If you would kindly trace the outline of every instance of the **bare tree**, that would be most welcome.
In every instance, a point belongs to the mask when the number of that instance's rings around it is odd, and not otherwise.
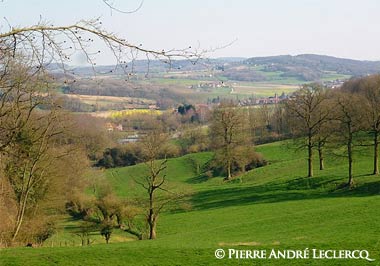
[[[336,108],[334,111],[334,120],[338,122],[335,131],[338,142],[340,140],[343,145],[346,146],[347,157],[348,161],[348,179],[347,186],[351,188],[354,184],[353,177],[353,170],[355,138],[355,134],[363,130],[364,129],[363,118],[363,114],[360,109],[363,100],[358,94],[347,93],[339,91],[334,94],[334,98],[336,106]]]
[[[360,112],[363,112],[363,116],[369,130],[372,135],[373,145],[373,175],[379,175],[379,146],[380,124],[380,75],[372,75],[363,78],[353,79],[348,81],[344,84],[343,89],[348,92],[362,95],[363,105],[362,103]]]
[[[380,125],[380,75],[372,75],[374,76],[367,77],[364,81],[362,85],[362,93],[366,101],[367,105],[367,111],[365,114],[366,119],[369,125],[370,130],[373,135],[373,175],[379,175],[379,147]]]
[[[30,118],[37,108],[38,105],[42,104],[43,100],[41,96],[45,92],[42,88],[44,84],[44,80],[37,77],[33,77],[29,74],[30,68],[24,66],[18,63],[14,60],[7,60],[4,67],[5,69],[1,76],[0,83],[0,150],[3,150],[10,145],[20,131],[27,125]],[[0,67],[2,65],[0,61]]]
[[[271,115],[271,109],[269,105],[265,103],[260,106],[259,109],[258,113],[256,114],[258,119],[258,125],[261,129],[261,138],[265,139],[268,135],[268,131],[270,123]]]
[[[49,178],[53,166],[53,162],[64,155],[59,150],[54,147],[54,138],[58,135],[62,133],[62,129],[57,125],[57,115],[54,111],[47,114],[33,117],[28,121],[33,122],[18,132],[14,140],[5,151],[6,155],[3,161],[4,167],[4,174],[11,185],[15,194],[17,202],[17,212],[15,224],[12,234],[12,241],[15,240],[23,223],[26,212],[43,198],[49,185]]]
[[[223,102],[213,110],[210,130],[211,144],[216,151],[216,158],[217,162],[223,165],[227,173],[226,181],[232,179],[232,169],[233,165],[239,157],[239,152],[238,147],[250,144],[250,134],[246,117],[242,110],[232,103],[228,102]]]
[[[63,113],[55,102],[55,98],[50,92],[50,79],[46,76],[32,74],[31,68],[19,63],[17,58],[8,60],[6,68],[7,74],[3,76],[0,82],[0,131],[1,169],[0,182],[6,189],[4,202],[15,212],[11,214],[13,225],[8,240],[14,244],[23,240],[19,237],[20,232],[26,233],[32,232],[31,224],[35,223],[43,232],[42,223],[37,223],[36,219],[43,221],[44,212],[40,208],[43,204],[45,208],[52,208],[53,204],[63,205],[65,193],[59,194],[63,197],[54,196],[51,190],[58,187],[67,189],[69,179],[72,178],[72,171],[75,171],[75,180],[79,180],[81,172],[78,168],[78,162],[82,170],[88,160],[82,161],[76,146],[67,140],[65,135],[67,122]],[[66,159],[70,153],[75,159],[75,163]],[[64,175],[62,170],[68,165],[68,160],[71,168],[65,170]],[[29,227],[29,232],[22,228]],[[75,187],[71,181],[70,188]],[[48,197],[50,202],[46,203]],[[61,204],[58,204],[58,197]],[[32,216],[36,216],[35,220]]]
[[[327,103],[328,98],[324,88],[318,84],[307,84],[293,94],[291,98],[286,103],[286,107],[288,114],[288,122],[296,136],[306,137],[306,144],[302,146],[307,148],[308,156],[308,177],[313,177],[313,148],[320,144],[318,140],[318,134],[325,123],[327,123],[332,106]]]
[[[34,25],[23,27],[10,27],[9,31],[0,32],[0,50],[3,58],[10,57],[22,56],[24,62],[34,67],[34,73],[45,71],[47,64],[56,63],[66,70],[66,63],[70,63],[73,57],[79,53],[84,55],[88,63],[92,65],[95,73],[96,59],[97,55],[103,52],[109,52],[114,56],[115,62],[115,69],[111,71],[118,69],[127,74],[126,79],[134,73],[134,62],[136,58],[143,56],[149,61],[153,59],[161,61],[171,65],[171,62],[177,58],[185,58],[190,60],[195,63],[199,60],[202,54],[207,51],[202,51],[189,47],[182,49],[158,50],[146,48],[139,44],[130,43],[126,39],[104,29],[101,20],[97,19],[79,21],[71,25],[57,26],[42,20]],[[94,45],[94,43],[102,44],[107,50],[99,50],[99,45]],[[0,68],[0,76],[6,72],[3,64]]]
[[[285,107],[283,103],[277,103],[274,108],[273,113],[271,116],[271,124],[270,122],[273,131],[277,133],[278,136],[285,135],[287,132],[288,134],[288,126],[286,122],[286,112]]]
[[[319,162],[319,170],[324,170],[324,148],[327,141],[328,135],[323,133],[322,134],[323,130],[318,131],[320,132],[317,138],[317,146]]]
[[[171,202],[179,199],[182,195],[172,191],[167,188],[167,184],[165,171],[167,167],[166,150],[167,146],[168,136],[157,121],[151,121],[152,128],[141,141],[141,145],[143,160],[148,172],[144,178],[134,180],[144,188],[148,195],[148,199],[146,219],[149,229],[149,239],[156,239],[157,235],[156,228],[157,230],[157,222],[160,214],[164,207]],[[165,159],[158,160],[158,159],[163,157]]]

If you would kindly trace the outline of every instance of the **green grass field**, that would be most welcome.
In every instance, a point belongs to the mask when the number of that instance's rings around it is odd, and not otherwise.
[[[315,177],[311,179],[306,178],[306,158],[304,152],[294,152],[287,143],[279,142],[256,147],[270,163],[268,166],[252,170],[233,182],[225,183],[220,177],[210,178],[196,174],[188,157],[195,156],[203,165],[212,157],[211,153],[192,154],[169,160],[167,172],[169,181],[174,185],[188,187],[193,190],[191,210],[162,213],[159,219],[157,240],[130,241],[133,237],[125,234],[125,243],[119,232],[110,244],[96,244],[86,247],[55,247],[0,249],[0,265],[202,265],[380,265],[380,177],[371,176],[371,152],[369,148],[362,148],[356,154],[354,167],[356,187],[352,190],[338,189],[339,185],[346,181],[347,172],[345,159],[328,155],[326,161],[326,170],[320,172],[315,164]],[[214,251],[221,248],[227,252],[229,248],[247,250],[302,250],[306,249],[367,250],[374,262],[352,259],[297,259],[293,260],[281,259],[215,259]],[[142,192],[132,179],[145,175],[143,164],[130,167],[107,170],[104,174],[115,188],[118,195],[125,197],[132,197]],[[74,222],[66,221],[66,226],[75,226]]]

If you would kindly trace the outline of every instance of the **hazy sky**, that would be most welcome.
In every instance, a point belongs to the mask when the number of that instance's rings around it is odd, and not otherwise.
[[[145,0],[141,9],[134,14],[122,14],[112,11],[100,0],[69,0],[63,1],[23,0],[4,0],[0,4],[1,32],[8,30],[7,22],[2,17],[6,17],[10,24],[16,26],[30,25],[37,22],[41,16],[57,25],[73,23],[78,20],[100,17],[106,28],[121,35],[131,42],[141,43],[144,47],[158,49],[181,48],[200,45],[201,48],[207,49],[222,46],[236,40],[231,46],[217,51],[210,57],[234,56],[248,57],[287,54],[316,53],[349,58],[371,60],[380,60],[380,0],[224,0]],[[140,0],[113,0],[114,6],[123,10],[133,10],[140,4]],[[107,58],[102,58],[102,63],[107,63]]]

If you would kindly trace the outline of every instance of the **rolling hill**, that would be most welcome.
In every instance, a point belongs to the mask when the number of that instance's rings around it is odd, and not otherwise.
[[[363,61],[316,54],[302,54],[297,56],[285,55],[262,57],[240,58],[230,58],[204,59],[200,60],[196,63],[186,60],[174,60],[171,66],[160,61],[136,60],[133,64],[135,73],[146,73],[148,68],[150,73],[162,73],[170,70],[174,71],[195,72],[204,71],[208,69],[212,69],[221,75],[227,77],[232,80],[243,81],[271,81],[265,73],[278,72],[285,78],[289,77],[293,77],[297,78],[301,81],[317,81],[332,73],[345,76],[361,76],[380,72],[380,61]],[[100,73],[109,75],[116,74],[122,74],[123,70],[114,66],[98,66],[94,68]],[[93,74],[93,67],[77,67],[72,69],[72,72],[80,76],[89,76]]]
[[[295,56],[287,55],[264,57],[255,57],[245,60],[244,64],[259,66],[261,66],[263,71],[271,72],[282,71],[284,77],[295,77],[305,81],[316,81],[322,79],[325,74],[332,73],[351,76],[362,76],[370,74],[379,73],[380,71],[380,61],[363,61],[340,58],[330,56],[310,54],[304,54]]]
[[[311,179],[305,178],[306,166],[305,153],[289,151],[289,143],[277,142],[256,147],[271,164],[250,171],[234,182],[223,182],[220,177],[208,178],[202,174],[197,176],[188,157],[196,157],[203,165],[212,157],[210,153],[192,154],[169,160],[168,170],[168,180],[175,183],[190,186],[194,191],[191,201],[193,206],[191,210],[162,213],[158,225],[158,239],[153,241],[146,240],[121,243],[99,244],[86,247],[20,248],[0,250],[0,265],[78,265],[78,261],[83,265],[267,265],[376,265],[380,261],[379,242],[380,177],[369,175],[372,163],[369,147],[362,147],[356,152],[355,169],[356,188],[352,190],[339,189],[339,185],[346,180],[346,163],[344,158],[331,156],[326,157],[326,171],[316,171],[316,176]],[[227,259],[216,259],[214,253],[216,249],[222,249],[227,252],[229,248],[247,250],[319,249],[324,250],[367,250],[372,258],[376,260],[374,264],[365,260],[345,259],[308,259],[288,260],[284,259],[272,260],[249,259],[245,260]],[[145,174],[143,164],[129,167],[106,170],[105,175],[113,185],[120,196],[128,197],[138,192],[133,184],[133,178]]]

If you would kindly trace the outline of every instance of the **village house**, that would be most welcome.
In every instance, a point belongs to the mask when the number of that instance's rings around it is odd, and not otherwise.
[[[110,122],[106,123],[106,128],[108,132],[119,131],[123,131],[123,127],[122,124],[120,124],[108,123]]]

